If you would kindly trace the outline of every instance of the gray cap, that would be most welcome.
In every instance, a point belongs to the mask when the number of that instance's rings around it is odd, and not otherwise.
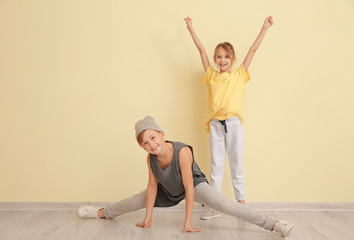
[[[155,130],[161,132],[163,132],[163,130],[155,123],[154,118],[150,116],[146,116],[145,118],[140,120],[136,122],[135,127],[135,131],[136,139],[137,139],[140,133],[145,130],[152,129],[150,130]]]

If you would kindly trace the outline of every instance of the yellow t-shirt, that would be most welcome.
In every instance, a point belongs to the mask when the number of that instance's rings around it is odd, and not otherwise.
[[[223,73],[219,73],[210,66],[208,68],[203,81],[208,87],[208,107],[206,119],[206,131],[209,132],[211,127],[209,125],[212,118],[219,120],[225,120],[235,116],[239,117],[240,121],[243,122],[242,117],[242,108],[244,96],[244,86],[246,82],[250,80],[249,72],[245,70],[243,64],[239,68],[235,69],[230,73],[225,72]]]

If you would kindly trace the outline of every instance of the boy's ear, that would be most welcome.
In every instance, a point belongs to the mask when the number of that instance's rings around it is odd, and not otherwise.
[[[160,132],[160,135],[163,139],[165,136],[164,132]]]

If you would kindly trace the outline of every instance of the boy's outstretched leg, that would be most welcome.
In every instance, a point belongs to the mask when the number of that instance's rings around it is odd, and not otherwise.
[[[77,210],[77,214],[79,217],[86,218],[106,218],[108,219],[113,218],[126,213],[136,211],[140,209],[145,208],[146,204],[146,190],[138,194],[137,194],[130,198],[125,199],[116,203],[110,205],[105,208],[92,206],[87,206],[89,205],[79,207]]]
[[[292,229],[293,225],[284,221],[279,221],[269,216],[262,214],[255,210],[249,207],[244,204],[240,204],[233,201],[222,196],[216,189],[204,182],[199,184],[195,188],[195,201],[204,205],[206,205],[216,210],[221,212],[241,219],[248,222],[256,225],[270,231],[274,231],[279,233],[283,236],[287,236]]]

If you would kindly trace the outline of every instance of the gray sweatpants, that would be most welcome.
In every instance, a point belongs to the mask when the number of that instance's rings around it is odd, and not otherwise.
[[[257,211],[249,207],[226,198],[221,195],[216,189],[205,182],[202,182],[195,187],[195,196],[194,201],[202,204],[221,212],[241,219],[250,223],[254,224],[267,230],[271,231],[274,224],[276,220],[271,217],[261,214]],[[141,209],[146,207],[146,190],[132,197],[118,202],[110,205],[104,209],[104,214],[106,218],[113,218],[123,214]]]

